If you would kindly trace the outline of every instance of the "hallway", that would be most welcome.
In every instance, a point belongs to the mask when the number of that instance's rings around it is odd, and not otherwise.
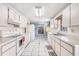
[[[1,3],[0,6],[0,56],[79,56],[79,15],[78,17],[79,13],[79,3],[75,4],[77,3],[8,3],[4,4],[6,3]]]

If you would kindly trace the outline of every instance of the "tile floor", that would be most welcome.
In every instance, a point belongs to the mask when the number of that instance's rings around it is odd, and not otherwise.
[[[49,44],[47,42],[44,38],[40,39],[42,38],[37,38],[37,39],[33,41],[27,46],[22,54],[22,56],[49,56],[47,49],[45,46]]]

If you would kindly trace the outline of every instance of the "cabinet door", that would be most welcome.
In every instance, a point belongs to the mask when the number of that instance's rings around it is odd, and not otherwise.
[[[3,56],[16,56],[16,46],[13,47],[5,52],[4,51]]]
[[[9,7],[9,21],[14,21],[16,17],[15,16],[15,12],[11,9]]]
[[[0,5],[0,25],[4,26],[7,25],[8,13],[8,9],[5,5],[1,4]]]
[[[64,9],[62,13],[62,26],[65,27],[69,27],[70,23],[70,5]]]
[[[14,10],[9,8],[9,23],[20,23],[19,18],[19,16]]]
[[[71,5],[71,25],[79,25],[79,3],[74,3],[72,4]]]
[[[52,40],[50,36],[52,35],[48,34],[48,41],[49,45],[52,45]]]
[[[60,44],[58,44],[55,40],[55,52],[59,57],[60,55]]]
[[[54,51],[54,43],[55,43],[53,38],[52,41],[52,47]]]
[[[14,48],[11,48],[9,52],[11,56],[16,56],[16,46],[12,47]]]
[[[15,45],[16,45],[16,41],[12,42],[3,46],[2,48],[2,52],[4,52],[8,49]]]
[[[62,47],[61,48],[61,56],[72,56],[72,54]]]
[[[63,42],[62,40],[61,42],[61,46],[62,46],[70,52],[73,53],[73,49],[74,47],[68,44]]]
[[[20,27],[27,27],[27,21],[25,17],[21,16],[20,17]]]
[[[0,57],[1,55],[1,45],[0,47]]]

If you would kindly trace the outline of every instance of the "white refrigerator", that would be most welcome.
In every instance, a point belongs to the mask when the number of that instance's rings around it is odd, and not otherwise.
[[[34,40],[35,38],[35,26],[36,25],[32,24],[29,26],[30,34],[30,40]]]

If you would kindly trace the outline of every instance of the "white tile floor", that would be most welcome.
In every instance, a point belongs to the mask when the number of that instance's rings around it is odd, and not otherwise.
[[[22,54],[22,56],[49,56],[47,49],[45,46],[48,45],[47,41],[45,39],[41,39],[39,38],[37,39],[32,42],[27,46]]]

